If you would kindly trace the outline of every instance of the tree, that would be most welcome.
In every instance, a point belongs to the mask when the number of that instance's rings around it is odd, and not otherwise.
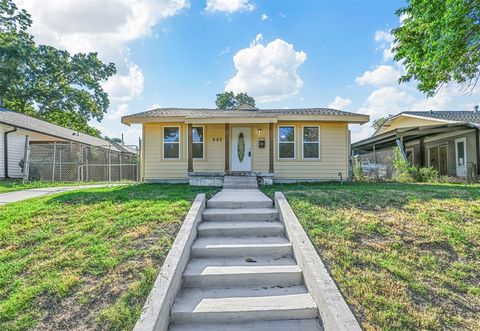
[[[235,95],[232,91],[227,92],[216,94],[216,105],[218,109],[237,109],[240,105],[245,104],[250,106],[255,107],[255,102],[254,98],[250,96],[246,93],[239,93]]]
[[[418,81],[417,88],[429,96],[433,95],[446,84],[453,82],[463,85],[466,89],[473,88],[479,79],[480,61],[480,0],[407,0],[407,6],[399,9],[397,15],[404,17],[403,24],[392,31],[395,38],[393,50],[395,54],[394,59],[404,64],[407,73],[400,77],[400,82],[407,82],[413,79]]]
[[[36,45],[27,30],[31,23],[30,16],[23,10],[19,10],[11,0],[1,0],[0,13],[0,98],[6,108],[23,113],[63,126],[79,131],[98,136],[100,132],[96,129],[89,126],[87,122],[93,119],[101,121],[109,106],[108,96],[101,86],[101,82],[106,80],[117,72],[113,63],[105,64],[100,61],[96,53],[70,55],[67,51],[44,45]]]
[[[0,0],[0,106],[4,105],[3,98],[10,85],[21,82],[22,78],[22,73],[26,68],[28,61],[31,57],[35,47],[32,36],[26,32],[32,22],[28,13],[24,10],[19,10],[12,1],[4,0]]]
[[[373,121],[373,122],[371,126],[376,130],[377,130],[385,123],[388,118],[384,117],[381,117],[377,119]]]
[[[107,136],[103,137],[104,140],[111,142],[122,143],[122,139],[120,138],[115,137],[111,138]]]

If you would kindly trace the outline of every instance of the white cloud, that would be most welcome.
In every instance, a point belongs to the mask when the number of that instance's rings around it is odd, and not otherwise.
[[[356,78],[355,82],[360,85],[370,85],[379,86],[396,85],[400,76],[400,72],[391,66],[387,65],[381,65],[371,71],[366,71],[363,75]]]
[[[230,45],[229,47],[228,45],[226,48],[221,51],[218,55],[219,57],[229,53],[231,49]]]
[[[455,104],[454,108],[457,110],[471,110],[474,108],[466,109],[461,109],[460,101],[465,99],[470,100],[474,99],[475,94],[467,95],[462,91],[460,86],[456,85],[450,85],[452,86],[445,87],[439,90],[437,94],[432,97],[419,100],[414,103],[411,110],[450,110],[452,105]]]
[[[133,145],[138,146],[139,144],[139,138],[141,135],[141,131],[140,127],[134,126],[130,126],[123,132],[124,136],[124,140],[126,145]]]
[[[128,68],[128,73],[124,75],[116,75],[112,77],[106,82],[102,85],[104,89],[108,94],[111,100],[122,101],[129,101],[138,96],[142,93],[144,85],[144,76],[142,70],[136,65],[132,65],[130,64]]]
[[[19,7],[27,10],[32,16],[33,23],[31,28],[31,32],[38,43],[46,44],[67,50],[72,53],[83,52],[98,52],[100,58],[105,62],[115,62],[118,73],[104,85],[112,100],[128,101],[142,93],[143,85],[143,73],[139,67],[124,60],[129,57],[127,46],[129,42],[144,37],[151,36],[153,27],[161,20],[174,15],[190,5],[188,0],[63,0],[16,0]]]
[[[205,10],[209,12],[224,12],[231,13],[243,11],[253,11],[256,7],[248,0],[207,0]]]
[[[113,112],[109,112],[106,116],[107,119],[116,120],[117,120],[126,115],[128,114],[129,108],[128,104],[121,104],[117,106],[117,108]]]
[[[18,0],[18,4],[21,8],[25,8],[32,16],[33,21],[32,32],[38,42],[64,48],[71,52],[81,52],[98,51],[102,57],[106,57],[109,61],[117,53],[122,52],[125,45],[132,40],[151,35],[152,29],[160,20],[174,15],[190,5],[187,0],[63,0]]]
[[[392,35],[389,31],[384,31],[380,30],[375,32],[375,36],[374,37],[375,41],[380,42],[390,43],[393,42],[394,39]]]
[[[262,43],[263,39],[261,34],[258,34],[255,39],[248,48],[239,50],[233,57],[234,64],[237,71],[236,75],[227,82],[225,89],[226,91],[245,92],[255,97],[258,102],[264,102],[277,101],[299,93],[303,83],[296,70],[304,63],[307,58],[307,54],[302,51],[296,51],[293,45],[281,39],[277,39],[265,45]]]
[[[371,122],[361,126],[353,126],[351,130],[352,134],[352,142],[367,138],[375,131],[371,126],[372,121],[381,117],[387,117],[391,114],[394,114],[411,109],[411,106],[415,99],[411,94],[397,87],[382,87],[372,92],[366,100],[363,106],[357,111],[360,113],[370,115]]]
[[[396,87],[383,87],[372,92],[366,100],[366,104],[363,109],[366,114],[377,116],[379,117],[388,115],[390,113],[394,113],[410,109],[411,103],[416,99],[407,92],[400,89]]]
[[[265,14],[262,14],[261,16],[261,20],[264,21],[269,19],[269,16]]]
[[[342,110],[350,105],[352,102],[351,100],[347,98],[343,98],[339,96],[336,96],[336,97],[332,103],[330,103],[328,107],[331,108],[335,109]]]
[[[383,56],[383,61],[385,62],[393,59],[394,55],[393,51],[394,43],[394,36],[389,32],[391,31],[384,31],[378,30],[380,31],[376,31],[374,39],[379,45],[378,44],[378,49],[382,50]]]

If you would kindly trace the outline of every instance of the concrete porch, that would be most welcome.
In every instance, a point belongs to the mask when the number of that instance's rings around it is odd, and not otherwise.
[[[221,187],[227,184],[227,187],[230,183],[234,182],[238,184],[244,184],[243,182],[248,183],[250,178],[255,178],[255,182],[259,185],[272,185],[273,181],[274,173],[257,172],[239,173],[213,172],[188,172],[189,184],[192,186],[212,186]]]

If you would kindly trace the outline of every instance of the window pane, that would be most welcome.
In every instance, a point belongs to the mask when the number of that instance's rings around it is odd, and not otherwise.
[[[169,127],[165,127],[164,130],[164,142],[179,142],[179,128]]]
[[[282,142],[294,142],[295,139],[294,138],[295,133],[294,132],[294,127],[280,127],[279,130],[279,141]]]
[[[303,153],[303,157],[306,158],[318,158],[319,156],[318,151],[319,153],[318,143],[304,143],[303,146],[304,149]]]
[[[279,146],[279,157],[282,158],[294,158],[294,143],[281,143]]]
[[[203,127],[193,127],[192,132],[193,142],[203,142],[204,140],[203,131]]]
[[[318,142],[318,127],[304,127],[303,130],[303,138],[304,142]]]
[[[168,159],[169,158],[179,158],[179,144],[177,143],[164,143],[164,158]]]
[[[457,162],[458,166],[464,166],[465,162],[465,157],[464,142],[457,142],[457,153],[458,157]]]
[[[193,158],[203,158],[203,143],[193,143]]]

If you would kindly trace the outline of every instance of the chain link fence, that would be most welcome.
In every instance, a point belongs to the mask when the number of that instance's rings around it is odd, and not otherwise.
[[[137,154],[119,152],[107,146],[103,147],[88,146],[75,143],[34,143],[30,144],[28,153],[25,153],[27,161],[25,177],[32,181],[40,180],[47,181],[138,181],[139,177],[139,158]]]
[[[395,156],[394,148],[389,148],[375,151],[355,150],[355,155],[352,159],[352,165],[360,164],[361,170],[363,175],[372,179],[383,180],[391,179],[395,175],[394,171],[393,160]]]

